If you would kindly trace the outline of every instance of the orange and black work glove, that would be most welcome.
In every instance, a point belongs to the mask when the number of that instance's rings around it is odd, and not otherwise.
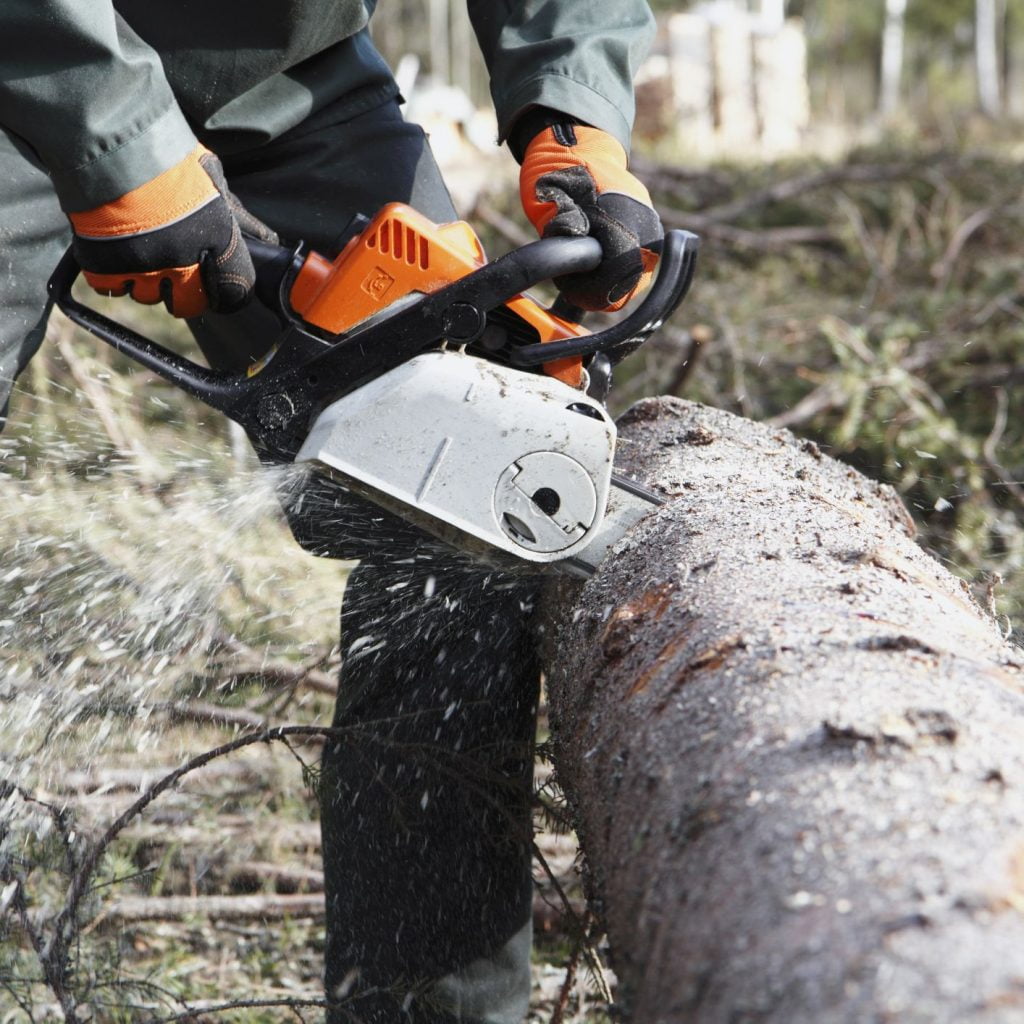
[[[73,250],[89,284],[101,294],[118,296],[127,294],[140,303],[154,304],[162,300],[173,315],[180,317],[196,317],[208,308],[217,312],[232,312],[248,302],[255,282],[255,271],[241,232],[266,241],[277,241],[273,232],[245,210],[228,188],[219,159],[200,145],[184,160],[127,194],[92,210],[68,214],[74,230]]]
[[[525,213],[542,236],[592,236],[600,242],[605,256],[595,271],[561,277],[554,281],[567,300],[585,310],[616,311],[650,285],[663,237],[663,229],[646,187],[628,171],[626,151],[613,136],[549,110],[531,123],[531,113],[517,124],[510,141],[514,153],[523,142],[523,128],[540,127],[530,138],[521,157],[520,193]]]

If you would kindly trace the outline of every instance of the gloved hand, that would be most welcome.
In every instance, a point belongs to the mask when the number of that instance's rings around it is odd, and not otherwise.
[[[646,187],[627,170],[627,156],[621,144],[606,132],[565,119],[555,122],[549,111],[546,124],[530,140],[521,159],[520,194],[525,213],[542,236],[592,236],[601,243],[605,259],[593,272],[560,277],[554,281],[569,302],[586,310],[616,311],[650,285],[664,232]],[[510,141],[515,151],[517,141],[523,138],[520,124]]]
[[[245,210],[228,188],[219,159],[200,145],[185,159],[148,182],[114,200],[89,211],[69,214],[74,231],[73,248],[88,284],[103,295],[129,295],[137,301],[151,305],[163,300],[171,313],[179,317],[196,317],[208,308],[217,312],[232,312],[248,302],[255,282],[254,267],[240,232],[273,243],[277,235]]]

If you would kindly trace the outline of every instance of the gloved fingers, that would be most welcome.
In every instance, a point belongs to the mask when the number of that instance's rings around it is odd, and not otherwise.
[[[239,215],[252,237],[276,242],[276,234],[247,212],[229,190],[218,158],[199,146],[184,161],[124,196],[93,210],[69,215],[75,231],[73,244],[78,261],[90,283],[99,282],[98,290],[111,294],[130,294],[137,302],[154,303],[163,300],[175,317],[196,317],[208,308],[218,312],[232,312],[249,301],[255,282],[255,270],[242,236]]]
[[[173,315],[185,318],[197,316],[204,312],[208,305],[198,263],[193,265],[132,274],[98,274],[87,270],[82,273],[91,287],[99,293],[108,296],[119,296],[130,295],[133,300],[142,304],[153,305],[163,302]]]
[[[220,160],[211,152],[206,152],[200,159],[200,164],[207,173],[227,205],[239,226],[243,235],[272,244],[278,244],[279,240],[277,233],[244,207],[229,187]]]
[[[627,170],[625,152],[614,138],[596,129],[577,125],[553,125],[540,132],[526,149],[520,180],[523,207],[541,235],[592,236],[601,242],[604,258],[596,270],[555,280],[567,300],[583,309],[613,311],[621,308],[651,283],[663,236],[663,228],[644,185]]]
[[[542,230],[543,237],[559,236],[568,237],[586,237],[590,232],[591,225],[583,206],[572,189],[572,183],[563,181],[568,172],[556,172],[538,180],[535,191],[537,198],[548,204],[554,204],[555,212],[550,217],[546,217],[546,222]],[[592,202],[596,202],[595,194]]]
[[[589,174],[581,167],[573,167],[544,176],[537,182],[536,195],[556,205],[557,212],[547,222],[543,236],[574,236],[589,235],[600,241],[604,257],[598,267],[585,274],[569,275],[556,279],[555,283],[568,301],[582,309],[612,311],[620,309],[650,285],[657,262],[663,236],[660,220],[653,209],[624,194],[611,192],[598,195]]]
[[[247,302],[255,283],[255,270],[251,257],[242,237],[240,225],[235,220],[230,244],[219,255],[208,249],[202,254],[199,264],[200,276],[211,308],[219,312],[232,312],[242,307]],[[276,234],[272,238],[276,243]]]

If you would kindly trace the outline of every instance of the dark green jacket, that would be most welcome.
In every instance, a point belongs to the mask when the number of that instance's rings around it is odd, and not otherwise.
[[[370,41],[366,26],[377,0],[0,0],[0,125],[27,141],[51,175],[65,211],[89,209],[125,193],[176,163],[195,146],[196,137],[221,154],[247,149],[277,136],[327,108],[339,119],[352,116],[398,94],[394,80]],[[654,22],[646,0],[466,0],[487,65],[502,139],[518,115],[533,105],[549,106],[609,131],[628,147],[633,114],[632,77],[650,42]],[[388,17],[387,0],[378,17]]]

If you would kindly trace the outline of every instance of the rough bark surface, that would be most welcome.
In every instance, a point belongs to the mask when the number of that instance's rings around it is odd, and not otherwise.
[[[966,588],[914,544],[912,521],[895,495],[788,434],[676,399],[651,399],[636,405],[622,420],[621,468],[670,499],[623,542],[587,584],[563,585],[547,594],[548,680],[559,776],[570,797],[587,860],[591,895],[608,928],[626,1016],[638,1024],[661,1022],[1024,1022],[1024,677],[1020,653],[1004,644],[996,624],[975,605]]]

